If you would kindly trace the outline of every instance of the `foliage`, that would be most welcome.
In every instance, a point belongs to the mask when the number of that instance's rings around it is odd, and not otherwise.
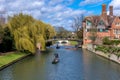
[[[97,28],[96,27],[92,27],[90,30],[90,34],[89,38],[91,39],[93,45],[95,43],[97,36]]]
[[[97,16],[91,16],[91,22],[90,35],[89,37],[91,40],[94,48],[94,44],[97,38],[97,28],[99,21],[99,17]]]
[[[67,30],[63,27],[58,27],[59,29],[56,34],[57,37],[60,38],[67,38],[68,36],[69,31]]]
[[[76,32],[77,34],[78,39],[83,39],[83,28],[81,28]]]
[[[4,34],[4,30],[2,26],[0,24],[0,44],[2,42]]]
[[[111,45],[112,44],[108,37],[104,37],[103,40],[103,44],[107,45]]]
[[[47,24],[46,27],[46,32],[45,30],[46,35],[46,39],[52,39],[56,34],[55,29],[49,24]]]
[[[101,51],[105,53],[109,52],[108,51],[108,47],[102,46],[98,46],[94,49],[97,51]]]
[[[9,27],[5,27],[4,30],[3,39],[1,44],[0,45],[0,50],[1,52],[5,52],[10,51],[15,49],[14,40],[11,34],[9,29],[7,28]],[[8,45],[9,45],[9,46],[8,47]]]
[[[116,45],[117,46],[120,42],[120,40],[110,40],[108,39],[110,38],[106,37],[104,38],[103,39],[103,44],[106,45]]]
[[[120,42],[120,40],[111,40],[111,43],[117,46]]]
[[[119,60],[120,55],[120,52],[116,54],[116,55]]]
[[[105,53],[108,53],[109,55],[114,54],[119,58],[120,56],[120,47],[107,46],[106,46],[100,45],[102,46],[98,46],[94,49],[97,51],[101,51]]]
[[[69,41],[71,45],[75,45],[74,46],[78,44],[78,42],[76,41]]]
[[[10,18],[8,25],[8,29],[9,28],[11,33],[13,36],[15,42],[15,46],[17,50],[22,51],[28,51],[32,53],[35,53],[36,49],[37,42],[38,43],[39,43],[43,46],[41,46],[42,48],[40,49],[45,50],[45,40],[50,38],[54,35],[55,35],[55,32],[52,26],[49,25],[44,23],[44,22],[36,20],[31,16],[30,15],[26,15],[21,13],[17,15],[14,15],[14,16]],[[50,32],[46,32],[46,29],[50,30]],[[47,36],[50,35],[50,37]],[[50,33],[53,32],[54,32],[54,33]]]
[[[83,38],[83,34],[82,23],[84,16],[82,15],[81,14],[79,18],[78,16],[73,19],[73,21],[72,26],[71,26],[73,30],[74,30],[77,35],[78,39],[82,39]]]

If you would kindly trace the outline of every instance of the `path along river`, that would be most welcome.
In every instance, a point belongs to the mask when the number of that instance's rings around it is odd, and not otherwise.
[[[0,80],[120,80],[120,65],[103,58],[94,54],[93,53],[86,50],[79,49],[75,50],[72,50],[66,49],[63,47],[59,49],[51,48],[50,48],[45,52],[41,53],[37,53],[35,56],[31,56],[24,59],[6,68],[1,71],[0,72]],[[52,61],[54,57],[54,53],[58,53],[60,58],[60,62],[57,64],[51,64]]]

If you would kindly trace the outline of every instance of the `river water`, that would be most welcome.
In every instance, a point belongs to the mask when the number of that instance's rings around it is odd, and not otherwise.
[[[46,52],[38,53],[34,56],[31,56],[24,59],[6,68],[1,71],[0,72],[0,80],[120,80],[120,65],[103,58],[94,54],[93,53],[86,50],[79,49],[75,50],[72,50],[66,49],[63,47],[59,49],[51,48],[49,48]],[[54,58],[54,53],[58,53],[60,58],[60,62],[57,64],[51,64],[51,63]]]

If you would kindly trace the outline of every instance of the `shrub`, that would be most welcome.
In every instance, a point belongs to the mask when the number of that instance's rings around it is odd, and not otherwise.
[[[108,37],[104,37],[106,38],[103,38],[103,44],[106,45],[111,45],[112,44],[111,39],[110,41]]]

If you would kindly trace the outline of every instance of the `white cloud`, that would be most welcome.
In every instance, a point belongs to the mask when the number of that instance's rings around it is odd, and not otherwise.
[[[63,3],[66,5],[68,5],[74,2],[74,0],[50,0],[49,5],[57,5]]]
[[[0,0],[1,4],[0,2],[0,11],[3,10],[7,11],[7,14],[10,15],[16,14],[22,12],[33,16],[34,18],[42,20],[48,23],[53,25],[54,26],[63,26],[68,28],[71,25],[72,21],[71,19],[76,16],[78,16],[85,13],[90,13],[84,10],[75,10],[71,8],[67,7],[68,5],[72,4],[74,0]]]
[[[120,16],[120,10],[114,10],[114,15]]]
[[[102,2],[104,1],[102,0],[85,0],[81,2],[80,1],[80,5],[84,5],[97,3]]]
[[[113,10],[114,15],[119,15],[120,17],[120,0],[112,0],[110,4],[109,3],[109,7],[111,4],[113,7],[113,8],[114,12]]]
[[[112,2],[108,5],[113,5],[114,7],[114,9],[120,9],[120,0],[112,0]]]
[[[5,2],[5,0],[0,0],[0,3]]]

